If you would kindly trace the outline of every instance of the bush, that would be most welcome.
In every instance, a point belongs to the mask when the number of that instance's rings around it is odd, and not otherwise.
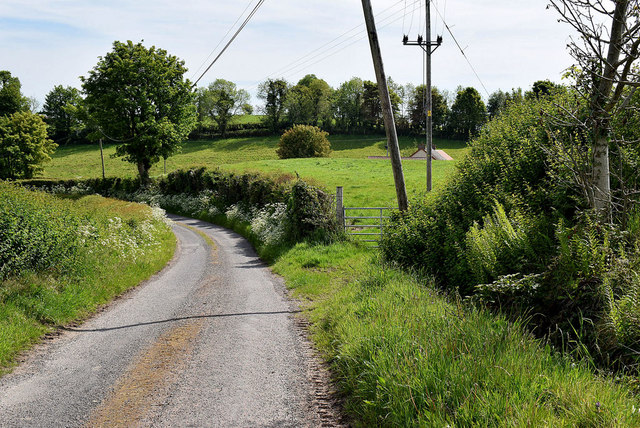
[[[328,157],[331,151],[330,144],[327,138],[328,133],[323,131],[316,127],[307,125],[296,125],[283,133],[279,142],[277,153],[280,159],[297,158],[322,157]]]

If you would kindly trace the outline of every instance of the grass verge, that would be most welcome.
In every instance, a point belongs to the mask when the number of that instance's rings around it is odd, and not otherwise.
[[[382,266],[371,252],[349,243],[339,243],[328,246],[300,244],[279,258],[272,268],[284,277],[297,296],[306,302],[314,340],[331,364],[340,388],[346,399],[346,410],[353,417],[355,426],[517,426],[592,427],[640,426],[639,400],[628,389],[609,378],[596,377],[587,367],[562,357],[526,333],[523,327],[481,310],[450,301],[437,293],[429,284],[421,283],[410,275]]]
[[[146,206],[93,196],[62,200],[39,192],[31,192],[1,183],[0,192],[4,202],[20,208],[1,210],[3,224],[16,224],[17,230],[25,231],[25,240],[3,240],[1,251],[19,259],[25,248],[43,246],[42,242],[35,240],[37,228],[49,227],[47,238],[54,236],[64,236],[58,246],[68,249],[66,253],[52,251],[42,252],[43,257],[56,256],[44,268],[24,263],[22,269],[17,269],[0,282],[0,375],[11,368],[20,352],[28,348],[57,327],[85,318],[99,307],[123,292],[137,285],[164,267],[174,254],[175,238],[169,227]],[[42,226],[43,218],[52,219],[49,224]]]

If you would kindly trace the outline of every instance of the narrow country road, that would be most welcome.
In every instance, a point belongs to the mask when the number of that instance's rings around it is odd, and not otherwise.
[[[148,426],[167,427],[280,427],[337,426],[336,412],[330,402],[324,378],[296,318],[296,305],[287,299],[284,286],[257,257],[247,241],[233,232],[201,221],[173,216],[174,230],[179,242],[174,260],[163,271],[86,323],[67,330],[30,353],[22,365],[0,380],[0,427]]]

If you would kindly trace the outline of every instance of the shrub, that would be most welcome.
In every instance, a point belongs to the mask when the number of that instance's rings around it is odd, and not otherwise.
[[[329,139],[327,139],[328,133],[323,131],[316,127],[307,125],[296,125],[283,133],[278,144],[277,153],[280,159],[297,158],[322,157],[328,157],[331,151]]]

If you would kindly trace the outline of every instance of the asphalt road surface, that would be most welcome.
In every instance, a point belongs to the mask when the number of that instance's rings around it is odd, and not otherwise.
[[[293,427],[339,425],[322,369],[313,355],[297,316],[297,306],[287,297],[283,283],[259,260],[247,241],[233,232],[201,221],[179,217],[171,217],[177,222],[174,228],[179,244],[173,261],[160,273],[84,324],[68,329],[35,349],[14,372],[0,379],[0,427],[154,426],[163,427]]]

